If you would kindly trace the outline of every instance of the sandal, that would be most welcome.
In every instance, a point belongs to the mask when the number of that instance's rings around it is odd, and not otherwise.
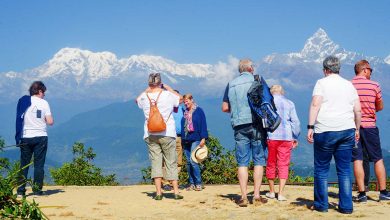
[[[248,203],[248,199],[240,199],[237,204],[239,205],[237,206],[243,207],[247,207]]]
[[[161,194],[162,195],[157,195],[152,199],[157,200],[162,200],[163,199],[163,195]]]
[[[174,194],[174,199],[176,200],[180,200],[184,198],[182,195],[178,194]]]
[[[197,191],[202,191],[202,189],[203,189],[201,185],[196,185],[194,190]]]
[[[186,191],[190,191],[195,190],[195,185],[191,184],[186,188]]]
[[[253,203],[255,206],[267,203],[269,201],[265,198],[261,197],[257,198],[255,198],[253,199]]]

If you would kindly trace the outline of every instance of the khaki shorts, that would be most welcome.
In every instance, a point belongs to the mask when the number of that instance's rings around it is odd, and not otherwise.
[[[176,146],[176,142],[175,138],[171,137],[161,136],[156,136],[152,135],[144,139],[149,149],[149,158],[151,162],[151,178],[162,177],[167,180],[178,180],[177,159]],[[162,168],[163,160],[165,161],[166,171],[166,175],[163,175],[163,170]]]

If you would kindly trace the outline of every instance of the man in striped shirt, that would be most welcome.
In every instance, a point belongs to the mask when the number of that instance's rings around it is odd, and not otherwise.
[[[382,200],[390,200],[390,194],[386,189],[386,173],[383,160],[378,128],[376,126],[376,112],[383,110],[383,100],[379,83],[370,80],[371,75],[373,70],[367,60],[361,60],[356,63],[354,68],[356,76],[351,80],[358,93],[361,105],[361,110],[362,114],[360,132],[360,139],[357,145],[353,150],[354,173],[358,187],[359,194],[356,198],[356,202],[367,202],[367,197],[365,192],[364,181],[363,158],[363,151],[366,151],[369,161],[374,163],[374,168],[377,179],[379,183],[380,190],[379,199]]]

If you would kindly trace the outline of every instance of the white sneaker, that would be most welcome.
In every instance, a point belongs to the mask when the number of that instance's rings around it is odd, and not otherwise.
[[[278,195],[278,199],[277,197],[278,201],[287,201],[287,198],[282,195]]]
[[[275,197],[275,193],[274,192],[270,193],[272,192],[268,192],[266,193],[266,197],[267,197],[271,199],[274,199]]]

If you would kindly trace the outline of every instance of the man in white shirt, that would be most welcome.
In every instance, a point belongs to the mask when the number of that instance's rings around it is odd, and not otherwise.
[[[53,125],[54,122],[48,102],[44,99],[46,88],[44,84],[40,81],[34,81],[30,87],[29,91],[30,95],[31,105],[21,114],[23,119],[22,131],[20,143],[21,157],[20,162],[22,168],[29,164],[33,155],[34,155],[34,179],[32,188],[35,195],[42,195],[44,191],[42,191],[44,175],[44,165],[46,156],[48,141],[47,133],[46,129],[47,125]],[[22,184],[17,190],[17,194],[21,196],[25,196],[26,188],[25,190],[27,176],[29,167],[27,167],[21,172],[24,178]],[[19,106],[22,105],[22,97],[18,103],[18,112],[19,110]]]

